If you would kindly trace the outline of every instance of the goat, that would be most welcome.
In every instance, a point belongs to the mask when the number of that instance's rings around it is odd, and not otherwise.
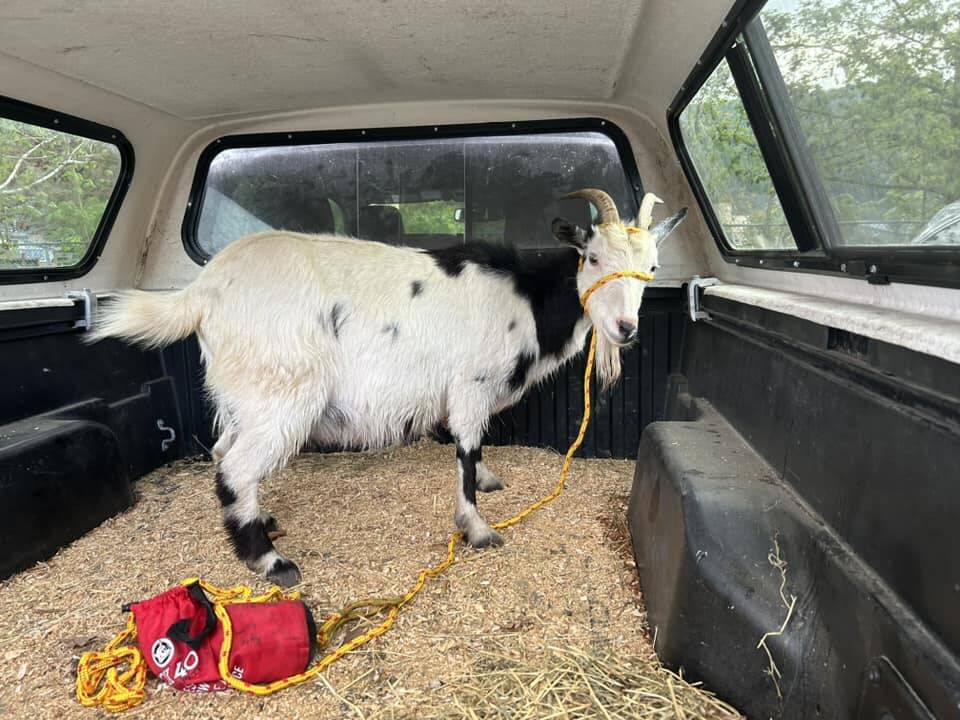
[[[655,271],[659,244],[684,217],[686,209],[648,231],[625,227],[610,196],[590,188],[568,195],[595,202],[602,222],[585,230],[558,217],[551,225],[554,237],[568,247],[540,258],[526,257],[509,247],[478,243],[427,251],[337,236],[266,232],[237,241],[216,255],[185,290],[167,294],[128,290],[104,308],[89,341],[114,336],[156,349],[196,332],[205,366],[205,386],[216,409],[216,492],[223,509],[225,527],[237,555],[254,571],[285,587],[300,582],[299,567],[276,551],[277,522],[258,503],[258,481],[281,467],[308,442],[372,449],[409,441],[444,423],[455,440],[458,465],[455,523],[474,548],[502,544],[502,538],[478,513],[475,493],[502,489],[502,482],[483,462],[481,441],[490,416],[520,400],[526,391],[580,352],[592,323],[597,333],[598,374],[605,386],[615,382],[620,373],[619,349],[634,340],[645,282],[627,278],[611,282],[594,292],[584,313],[579,296],[600,277],[619,270]],[[639,224],[648,228],[655,195],[644,197]]]

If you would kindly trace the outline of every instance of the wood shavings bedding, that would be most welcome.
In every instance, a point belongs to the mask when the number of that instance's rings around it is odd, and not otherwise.
[[[651,648],[623,521],[634,463],[614,460],[575,460],[565,495],[506,533],[504,548],[460,551],[461,560],[414,601],[390,632],[349,656],[313,682],[262,699],[230,691],[205,695],[181,693],[149,680],[147,700],[121,718],[260,718],[543,717],[549,702],[566,702],[559,690],[537,699],[529,683],[510,684],[504,678],[560,674],[553,687],[569,689],[568,716],[657,717],[716,718],[739,717],[712,697],[660,668]],[[0,584],[0,717],[63,718],[107,716],[104,711],[83,709],[73,697],[74,667],[82,651],[103,647],[124,624],[121,603],[152,596],[195,574],[219,585],[249,584],[261,591],[268,587],[233,556],[221,527],[211,463],[187,459],[158,470],[135,483],[136,504],[44,562]],[[305,454],[260,486],[262,502],[288,533],[277,547],[300,564],[305,579],[300,591],[318,619],[334,608],[360,597],[396,594],[408,587],[419,568],[440,558],[453,525],[455,466],[453,447],[426,441],[379,454]],[[541,449],[486,447],[485,459],[510,487],[478,498],[481,511],[489,521],[506,517],[553,488],[563,458]],[[626,682],[623,698],[634,697],[626,710],[609,704],[617,695],[589,684],[594,670],[599,683]],[[645,694],[628,694],[645,677]],[[579,663],[584,670],[578,681],[570,672]]]

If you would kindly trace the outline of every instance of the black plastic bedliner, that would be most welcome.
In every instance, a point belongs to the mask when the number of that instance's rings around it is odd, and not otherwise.
[[[131,481],[167,462],[183,456],[187,449],[180,408],[185,404],[174,377],[184,364],[182,348],[165,353],[145,352],[116,341],[85,345],[76,323],[83,318],[83,307],[74,306],[34,307],[0,313],[0,420],[0,505],[6,516],[0,528],[0,580],[54,554],[57,550],[132,504]]]
[[[673,416],[686,419],[650,424],[643,433],[629,509],[629,523],[650,624],[661,659],[670,666],[683,668],[685,677],[698,679],[752,718],[946,718],[960,715],[960,665],[946,647],[934,637],[906,604],[794,493],[709,403],[678,392]],[[793,597],[797,598],[783,634],[766,638],[777,671],[758,644],[764,634],[780,630]],[[781,570],[787,578],[781,598]]]
[[[130,485],[123,470],[117,437],[106,425],[86,420],[72,420],[43,417],[0,426],[0,503],[9,510],[0,528],[0,578],[30,566],[39,559],[48,557],[61,547],[132,504]]]

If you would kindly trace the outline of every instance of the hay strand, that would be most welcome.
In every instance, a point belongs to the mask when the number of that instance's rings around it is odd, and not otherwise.
[[[780,682],[782,675],[780,670],[767,643],[769,638],[782,636],[791,620],[797,600],[796,596],[790,595],[789,602],[785,592],[788,562],[782,557],[777,534],[775,534],[773,541],[774,547],[768,554],[768,562],[781,574],[781,582],[779,588],[779,594],[782,602],[786,609],[786,615],[780,627],[776,630],[766,632],[758,642],[757,649],[764,649],[768,659],[768,666],[764,672],[772,679],[778,698],[782,700],[783,698]]]
[[[705,718],[740,718],[739,713],[730,706],[665,669],[651,656],[626,655],[599,648],[547,646],[542,654],[533,656],[503,645],[497,653],[484,653],[492,669],[474,675],[470,681],[454,685],[454,700],[446,709],[437,704],[422,708],[425,716],[449,720],[475,716],[491,720],[525,718],[603,718],[610,720],[626,718],[646,719],[674,717],[680,720],[701,720]]]

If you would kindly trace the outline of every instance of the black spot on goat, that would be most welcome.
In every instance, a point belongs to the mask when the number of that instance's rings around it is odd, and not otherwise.
[[[216,479],[215,484],[216,494],[222,507],[226,507],[233,504],[236,500],[236,494],[226,485],[223,474],[219,470],[216,474]]]
[[[567,343],[573,334],[576,325],[582,315],[576,281],[579,255],[570,248],[540,256],[528,253],[522,254],[514,247],[480,242],[427,251],[436,266],[450,277],[457,278],[469,263],[482,272],[511,279],[516,292],[528,301],[533,312],[540,358],[564,356]]]
[[[423,291],[424,285],[422,281],[419,280],[411,282],[411,297],[414,298],[421,294]]]
[[[523,351],[517,356],[512,373],[508,379],[508,384],[511,390],[515,391],[523,388],[526,382],[529,371],[536,359],[534,355],[527,351]]]
[[[339,335],[344,321],[344,311],[342,305],[339,303],[335,303],[330,314],[330,323],[333,334],[335,338],[339,339]]]
[[[265,524],[259,519],[242,524],[239,520],[232,516],[228,516],[223,522],[231,544],[237,556],[249,564],[251,561],[255,561],[273,549],[272,542],[267,538]]]
[[[412,442],[418,438],[419,434],[415,434],[414,428],[415,428],[414,416],[409,416],[404,424],[402,432],[403,441],[407,443]]]
[[[482,461],[482,452],[479,447],[468,451],[457,441],[456,450],[456,454],[462,470],[463,481],[462,491],[467,502],[475,506],[476,504],[476,464]]]
[[[382,332],[385,334],[391,334],[391,341],[394,342],[397,340],[399,333],[399,325],[394,322],[393,323],[389,323],[383,327]]]

